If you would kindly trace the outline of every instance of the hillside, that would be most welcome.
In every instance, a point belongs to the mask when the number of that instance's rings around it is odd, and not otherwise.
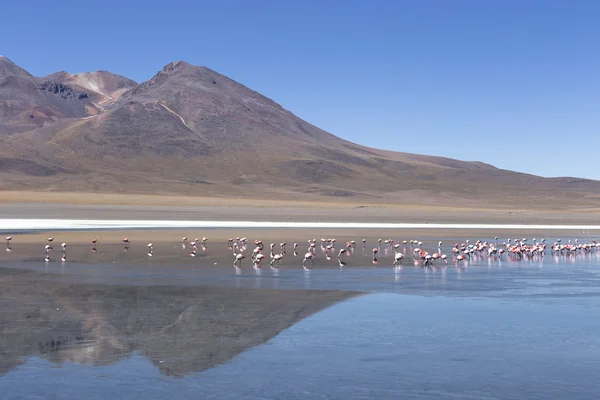
[[[588,207],[600,204],[600,182],[573,178],[545,178],[498,169],[488,164],[367,148],[341,139],[302,120],[270,99],[212,70],[182,62],[170,63],[149,80],[140,84],[121,76],[104,71],[76,74],[61,72],[38,79],[5,58],[0,58],[0,189],[176,194],[305,199],[346,198],[367,202],[398,202],[471,205],[484,204],[512,205],[527,202],[559,207],[563,205]]]

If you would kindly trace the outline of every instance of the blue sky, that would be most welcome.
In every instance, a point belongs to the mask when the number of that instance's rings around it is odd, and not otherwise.
[[[546,176],[578,176],[600,179],[597,157],[600,107],[600,1],[480,0],[348,1],[327,0],[279,1],[272,0],[224,1],[50,1],[4,2],[0,9],[0,52],[38,77],[62,70],[78,72],[106,69],[142,82],[150,78],[168,62],[182,60],[212,68],[268,96],[307,121],[344,138],[373,147],[487,162],[499,167]]]

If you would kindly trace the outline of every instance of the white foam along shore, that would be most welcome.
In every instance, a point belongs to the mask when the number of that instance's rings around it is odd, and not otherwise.
[[[0,219],[0,231],[18,232],[70,230],[119,230],[185,228],[303,228],[326,229],[449,229],[520,230],[600,230],[600,225],[554,225],[532,224],[474,224],[430,223],[382,223],[348,222],[279,222],[257,221],[178,221],[156,220],[77,220],[55,219]]]

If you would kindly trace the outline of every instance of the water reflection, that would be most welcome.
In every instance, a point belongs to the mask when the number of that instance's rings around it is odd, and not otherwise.
[[[0,375],[23,363],[23,357],[37,356],[55,363],[73,363],[95,365],[109,364],[139,351],[166,375],[180,376],[195,371],[201,371],[228,360],[249,347],[262,343],[293,324],[311,314],[353,294],[348,292],[320,291],[316,292],[184,287],[121,287],[117,286],[66,284],[31,280],[37,275],[14,276],[15,272],[0,268],[1,277],[10,277],[10,284],[2,284],[2,297],[0,301],[0,319],[2,326],[0,333]],[[255,288],[261,288],[261,276],[255,276]]]

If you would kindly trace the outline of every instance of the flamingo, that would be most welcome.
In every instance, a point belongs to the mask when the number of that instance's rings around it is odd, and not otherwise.
[[[302,264],[304,268],[309,260],[311,262],[313,267],[314,267],[315,263],[314,259],[315,255],[311,252],[307,252],[305,255]]]
[[[264,258],[266,258],[266,256],[264,254],[260,253],[259,254],[258,253],[254,259],[254,265],[256,268],[260,268],[261,266],[261,264]]]
[[[373,248],[372,253],[373,253],[372,260],[373,264],[376,264],[377,262],[377,258],[378,248]]]
[[[281,261],[283,257],[283,254],[279,253],[281,254],[275,254],[272,259],[270,263],[270,266],[273,267],[273,264],[276,262],[279,266],[281,263]]]
[[[404,254],[400,252],[396,252],[395,251],[393,267],[397,267],[402,264],[404,258]]]
[[[66,251],[67,244],[66,243],[62,243],[61,245],[62,249],[62,253],[65,253]]]
[[[54,241],[54,237],[50,237],[48,238],[47,239],[48,242],[53,242]]]
[[[150,258],[151,256],[152,258],[153,254],[154,247],[152,243],[150,243],[147,245],[148,249],[148,253],[147,253]]]
[[[246,257],[242,254],[237,254],[235,255],[235,259],[233,265],[233,266],[237,268],[241,268],[242,259],[243,259]]]
[[[7,236],[6,239],[6,246],[10,246],[10,243],[12,239],[12,236]]]
[[[341,249],[340,249],[338,253],[337,260],[339,264],[340,268],[342,266],[344,266],[347,264],[343,261],[343,257],[347,252],[347,250],[343,248]]]
[[[259,254],[262,255],[262,249],[259,247],[255,247],[252,254],[252,259],[253,257],[254,261]]]
[[[428,254],[426,254],[424,258],[424,266],[426,267],[431,265],[433,261],[432,255]]]

